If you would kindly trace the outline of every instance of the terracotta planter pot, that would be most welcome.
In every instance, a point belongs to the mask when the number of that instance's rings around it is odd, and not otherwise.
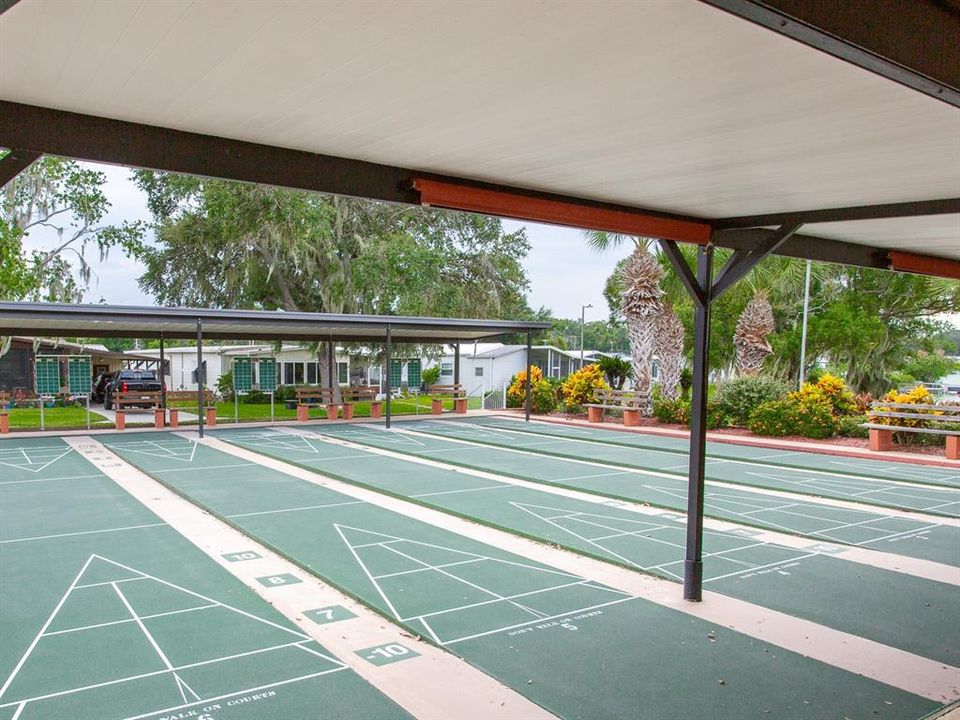
[[[5,434],[10,432],[9,424],[9,416],[7,412],[0,412],[0,433]]]
[[[869,429],[869,442],[871,450],[880,452],[885,451],[889,451],[893,449],[893,439],[891,430]]]
[[[179,424],[179,409],[169,409],[169,423],[171,428],[177,428]]]
[[[438,415],[442,414],[443,406],[442,400],[438,399],[432,399],[431,406],[431,410],[432,414]]]
[[[298,422],[304,422],[308,421],[309,417],[309,406],[301,404],[296,406],[296,418]]]
[[[121,410],[115,410],[115,425],[117,430],[120,431],[125,430],[125,411]]]
[[[370,417],[373,419],[378,419],[382,417],[382,401],[372,401],[370,404]]]
[[[631,427],[635,427],[640,425],[640,414],[639,410],[631,410],[625,409],[623,412],[624,426]]]
[[[603,413],[603,409],[598,407],[587,407],[588,415],[588,422],[594,423],[598,423],[602,422]]]
[[[344,420],[352,420],[354,416],[354,405],[351,403],[345,403],[342,407],[342,415]]]
[[[467,398],[456,398],[454,404],[454,412],[458,414],[466,414],[468,409],[468,403]]]
[[[336,420],[338,416],[338,404],[327,404],[325,407],[328,420]]]
[[[208,427],[214,427],[216,424],[216,407],[208,407],[206,410],[206,417],[205,422]]]

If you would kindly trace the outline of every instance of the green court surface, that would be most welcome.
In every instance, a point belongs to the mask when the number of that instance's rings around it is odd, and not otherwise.
[[[707,455],[712,458],[728,460],[752,460],[773,466],[820,470],[825,472],[948,487],[960,488],[960,470],[929,465],[828,455],[811,451],[788,450],[723,442],[707,442]],[[586,440],[595,440],[615,445],[665,451],[687,456],[689,449],[689,439],[644,433],[613,430],[601,425],[592,427],[533,421],[529,423],[504,417],[486,417],[468,421],[485,427]]]
[[[455,653],[563,718],[776,717],[914,718],[933,709],[935,703],[681,613],[322,487],[180,438],[150,441],[113,437],[104,441],[113,451],[193,501],[374,608],[394,622]]]
[[[769,464],[757,458],[739,460],[708,457],[705,468],[706,479],[838,499],[873,505],[914,510],[952,517],[960,517],[960,488],[918,484],[917,480],[893,480],[831,472],[817,467],[827,456],[804,453],[791,453],[807,460],[808,467]],[[665,451],[641,447],[631,447],[597,438],[583,439],[516,429],[519,423],[501,419],[496,425],[488,422],[418,422],[404,428],[450,437],[539,452],[544,454],[598,461],[628,467],[665,472],[687,478],[688,452]],[[921,466],[899,464],[905,473]],[[595,431],[607,436],[628,435],[612,431]],[[536,424],[536,430],[547,424]]]
[[[303,717],[303,709],[322,705],[341,717],[405,718],[409,716],[125,492],[59,439],[0,440],[0,669],[0,719],[25,720],[80,718],[119,719],[207,717],[213,720],[249,720],[266,717]]]
[[[338,424],[320,428],[324,434],[416,456],[532,481],[580,490],[616,499],[642,502],[669,510],[686,511],[687,479],[677,476],[587,465],[573,459],[515,451],[491,444],[468,445],[439,436],[386,431],[379,426]],[[960,566],[960,528],[934,521],[930,522],[891,516],[878,507],[874,512],[835,507],[803,500],[773,496],[746,488],[717,487],[707,484],[705,507],[707,515],[744,524],[905,555]],[[400,430],[410,429],[418,423],[405,423]],[[433,427],[448,421],[434,421]]]
[[[595,504],[409,461],[350,449],[317,439],[268,430],[227,430],[216,432],[217,437],[260,453],[319,471],[333,477],[404,498],[504,529],[676,580],[682,580],[685,527],[684,517],[668,511],[652,517],[601,504]],[[960,593],[956,586],[848,562],[829,555],[834,548],[811,541],[806,549],[795,549],[755,540],[756,531],[719,532],[705,531],[705,585],[710,589],[950,664],[960,663],[960,636],[942,631],[960,614]],[[855,608],[847,600],[860,595]]]
[[[753,460],[774,466],[793,467],[809,470],[821,470],[826,472],[960,488],[960,471],[950,468],[891,461],[826,455],[821,453],[776,449],[744,444],[721,442],[707,442],[707,455],[713,458],[735,460]],[[630,447],[669,451],[687,456],[689,449],[689,439],[635,432],[625,432],[606,428],[605,426],[587,427],[535,421],[528,423],[504,417],[484,417],[468,421],[485,427],[518,430],[538,434],[593,440]]]

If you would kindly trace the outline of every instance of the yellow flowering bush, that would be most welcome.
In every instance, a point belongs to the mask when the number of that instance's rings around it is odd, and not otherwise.
[[[565,402],[569,406],[580,406],[595,401],[595,392],[599,389],[609,389],[604,373],[596,363],[584,367],[568,376],[561,386],[561,393]]]
[[[513,376],[511,383],[507,391],[507,404],[511,407],[520,407],[524,405],[526,397],[526,371],[522,370]],[[541,368],[535,365],[531,366],[531,384],[535,389],[543,380],[543,374]]]
[[[800,390],[789,393],[787,399],[798,403],[802,405],[819,404],[826,406],[834,417],[838,417],[850,414],[856,410],[856,398],[842,379],[829,373],[824,373],[816,383],[804,383]]]
[[[918,405],[933,404],[934,398],[924,385],[918,385],[906,394],[892,389],[880,401],[896,404],[914,404]],[[878,416],[870,416],[870,422],[879,424],[892,425],[904,427],[916,427],[921,428],[927,426],[927,421],[921,420],[914,420],[907,418],[897,418]],[[905,413],[912,412],[904,408],[881,407],[877,410]],[[917,412],[931,414],[931,412],[918,410]],[[932,414],[937,414],[934,410]]]

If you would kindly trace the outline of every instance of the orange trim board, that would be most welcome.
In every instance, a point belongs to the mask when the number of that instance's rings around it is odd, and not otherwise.
[[[413,181],[413,188],[420,192],[421,205],[482,213],[517,219],[638,236],[654,237],[703,245],[709,242],[711,231],[710,224],[648,215],[638,212],[623,211],[479,188],[419,178]]]
[[[960,262],[947,259],[896,251],[890,251],[891,270],[935,276],[960,280]]]

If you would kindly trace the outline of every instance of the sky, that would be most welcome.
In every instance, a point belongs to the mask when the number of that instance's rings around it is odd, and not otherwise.
[[[508,233],[524,226],[532,248],[524,264],[530,284],[528,302],[535,310],[545,305],[559,318],[580,318],[581,305],[593,304],[585,311],[587,321],[605,319],[608,314],[603,293],[604,283],[619,259],[630,252],[626,248],[599,254],[588,248],[579,230],[505,220],[504,227]],[[87,255],[94,273],[85,301],[140,305],[153,304],[153,298],[144,294],[136,282],[144,270],[143,265],[115,250],[102,262],[98,261],[96,248]],[[118,224],[124,221],[151,220],[144,195],[130,179],[130,170],[124,167],[89,164],[108,175],[104,190],[112,206],[105,223]],[[51,246],[55,239],[52,233],[33,232],[26,242],[27,248]]]

